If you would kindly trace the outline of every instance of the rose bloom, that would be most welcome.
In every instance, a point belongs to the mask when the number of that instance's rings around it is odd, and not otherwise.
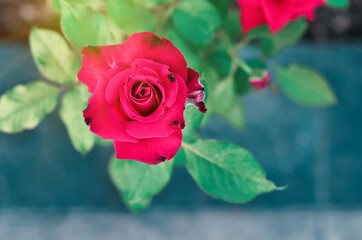
[[[83,112],[86,124],[90,126],[90,130],[104,139],[113,140],[116,153],[116,158],[140,161],[149,164],[157,164],[174,157],[181,145],[182,139],[182,129],[185,125],[183,113],[186,104],[192,103],[198,107],[201,112],[207,112],[204,103],[204,88],[199,82],[199,73],[187,67],[186,60],[180,51],[167,39],[158,37],[151,32],[133,34],[123,44],[111,46],[84,47],[82,51],[83,57],[82,67],[78,74],[78,80],[87,85],[92,95],[88,101],[88,107]]]
[[[263,24],[268,24],[272,32],[275,33],[282,29],[290,20],[295,20],[299,17],[304,16],[313,21],[314,19],[314,9],[319,6],[324,4],[326,2],[323,0],[236,0],[239,4],[241,13],[240,21],[242,25],[243,31],[245,33],[252,29],[257,27]]]

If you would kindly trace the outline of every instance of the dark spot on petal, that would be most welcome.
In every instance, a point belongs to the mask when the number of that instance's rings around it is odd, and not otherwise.
[[[91,121],[91,118],[87,117],[84,119],[84,120],[87,125],[89,125]]]
[[[177,128],[181,128],[182,130],[185,126],[185,122],[177,121],[179,120],[174,120],[171,125],[173,125],[177,127]]]
[[[169,78],[171,82],[175,82],[176,80],[171,72],[169,75],[168,73],[168,78]]]
[[[171,125],[174,125],[178,128],[180,124],[180,121],[176,120],[174,120]]]
[[[163,161],[161,162],[166,161],[167,158],[165,156],[161,156],[158,160],[159,161]]]
[[[163,40],[157,36],[155,35],[151,35],[153,36],[147,36],[144,38],[145,42],[151,43],[149,44],[152,46],[157,46],[163,44]]]
[[[101,53],[100,52],[100,51],[99,47],[93,46],[88,46],[87,49],[88,49],[94,53],[97,54]]]

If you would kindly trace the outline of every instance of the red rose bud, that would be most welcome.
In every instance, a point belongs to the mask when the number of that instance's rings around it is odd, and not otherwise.
[[[271,81],[271,77],[270,73],[266,70],[262,70],[256,69],[254,70],[253,70],[250,77],[249,78],[249,83],[251,84],[254,89],[260,90],[264,89],[270,85]]]
[[[237,0],[240,7],[241,15],[240,20],[244,34],[245,33],[252,29],[260,26],[266,23],[274,34],[275,33],[282,29],[288,22],[304,16],[311,20],[314,20],[314,10],[319,6],[325,4],[325,0]]]
[[[117,159],[127,159],[139,161],[149,164],[157,164],[173,158],[179,150],[182,140],[182,130],[185,126],[183,112],[186,104],[194,104],[202,112],[206,111],[204,100],[204,88],[199,81],[199,73],[187,67],[186,60],[180,51],[167,39],[158,37],[151,32],[133,34],[123,44],[111,46],[84,47],[82,53],[84,55],[81,69],[78,74],[78,80],[87,85],[92,95],[88,101],[88,107],[83,112],[86,124],[90,126],[90,130],[104,139],[113,140]]]

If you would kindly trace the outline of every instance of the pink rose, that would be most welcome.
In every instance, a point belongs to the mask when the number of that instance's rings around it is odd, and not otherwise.
[[[274,34],[284,27],[289,21],[294,20],[301,16],[306,16],[309,20],[314,20],[314,9],[319,6],[324,4],[326,2],[323,0],[237,0],[240,6],[241,16],[240,20],[243,28],[244,33],[263,24],[267,23]]]
[[[78,80],[87,85],[92,95],[88,101],[88,107],[83,112],[86,124],[90,126],[90,130],[104,139],[113,140],[117,159],[129,159],[143,162],[149,164],[156,164],[173,158],[181,146],[182,136],[181,130],[185,126],[183,114],[186,103],[193,103],[203,112],[207,112],[204,103],[204,88],[199,82],[199,73],[189,68],[182,53],[168,40],[164,38],[161,39],[151,32],[133,34],[123,44],[111,46],[83,47],[82,54],[84,55],[82,67],[78,74]]]

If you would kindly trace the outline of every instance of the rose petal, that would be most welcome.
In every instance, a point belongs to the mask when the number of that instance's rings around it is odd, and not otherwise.
[[[201,84],[199,80],[199,73],[194,70],[190,68],[187,69],[188,73],[186,84],[188,90],[186,91],[191,92],[202,90],[203,92],[204,90],[204,86],[202,85]]]
[[[139,100],[132,96],[129,96],[133,106],[142,116],[146,117],[153,113],[159,106],[160,104],[160,100],[158,100],[162,98],[162,93],[157,89],[151,85],[149,87],[149,91],[150,93],[148,97],[144,99]]]
[[[315,8],[319,6],[324,4],[324,0],[297,0],[291,1],[261,1],[261,5],[263,10],[264,15],[273,33],[277,32],[286,25],[289,21],[294,20],[299,17],[304,16],[311,17],[313,13]]]
[[[128,134],[136,138],[141,138],[139,139],[154,137],[166,137],[168,136],[178,129],[183,128],[184,124],[184,119],[183,115],[184,107],[187,95],[187,89],[185,84],[179,80],[179,91],[177,96],[176,101],[172,107],[167,110],[161,118],[157,119],[153,119],[153,121],[144,122],[136,121],[131,121],[127,122],[126,130]],[[147,119],[150,120],[152,116],[147,117]],[[181,79],[178,76],[177,79]]]
[[[127,69],[125,70],[120,72],[110,79],[105,90],[105,95],[107,102],[111,105],[115,104],[118,99],[119,90],[123,87],[131,75],[132,71],[131,69]]]
[[[108,81],[118,70],[111,70],[104,75],[91,97],[88,101],[88,107],[83,111],[83,115],[86,123],[90,126],[90,130],[94,133],[98,135],[103,139],[107,139],[121,141],[138,142],[138,139],[131,136],[125,131],[126,123],[127,120],[122,112],[121,108],[119,104],[109,105],[106,100],[105,95],[105,89],[107,85]]]
[[[127,63],[122,62],[122,58],[114,58],[115,54],[119,48],[119,46],[105,46],[97,47],[89,46],[87,47],[83,47],[82,53],[83,57],[82,67],[78,73],[78,77],[79,81],[80,81],[88,86],[89,92],[93,93],[95,89],[102,74],[106,73],[110,69],[114,67],[125,66],[123,67],[127,68]]]
[[[182,135],[181,130],[177,130],[171,135],[167,137],[159,138],[151,138],[139,140],[139,143],[132,143],[126,142],[114,141],[114,145],[116,153],[116,158],[121,159],[130,159],[142,162],[153,165],[163,162],[167,159],[168,160],[172,159],[176,154],[181,146],[182,139]]]
[[[163,96],[165,96],[165,92],[162,86],[158,84],[159,80],[148,76],[148,77],[138,75],[127,80],[126,83],[125,82],[124,87],[120,87],[118,96],[125,113],[126,113],[128,117],[137,121],[144,122],[155,121],[161,118],[165,110],[164,107],[164,101]],[[162,97],[159,102],[161,102],[156,110],[151,114],[147,116],[146,117],[141,115],[135,108],[130,100],[129,96],[132,94],[131,91],[132,83],[138,81],[147,81],[154,85],[157,85]],[[115,78],[110,81],[114,82],[112,81],[117,82],[116,77],[117,79],[117,75]],[[159,98],[158,94],[155,97]]]
[[[242,23],[242,28],[244,34],[252,29],[260,26],[266,22],[263,12],[260,6],[260,3],[256,3],[248,1],[242,0],[238,0],[238,1],[240,8],[241,13],[240,20]],[[256,0],[251,0],[254,1]]]
[[[160,84],[162,85],[165,90],[165,103],[167,107],[171,107],[174,103],[176,99],[178,90],[178,81],[176,81],[170,80],[170,76],[174,78],[173,74],[169,71],[169,66],[162,64],[156,62],[148,59],[136,59],[132,64],[132,66],[137,65],[135,66],[140,66],[152,69],[157,72],[158,75],[160,80]]]
[[[203,101],[205,97],[204,88],[199,81],[199,73],[192,69],[188,68],[188,77],[186,83],[188,89],[187,92],[187,100],[186,104],[194,104],[201,112],[205,113],[207,110]]]
[[[165,38],[160,38],[154,34],[150,32],[144,32],[142,33],[136,33],[132,35],[120,46],[122,49],[122,55],[127,63],[131,63],[138,58],[151,59],[156,62],[169,66],[170,71],[179,74],[181,78],[186,79],[187,73],[187,66],[185,58],[182,54],[170,41]]]

